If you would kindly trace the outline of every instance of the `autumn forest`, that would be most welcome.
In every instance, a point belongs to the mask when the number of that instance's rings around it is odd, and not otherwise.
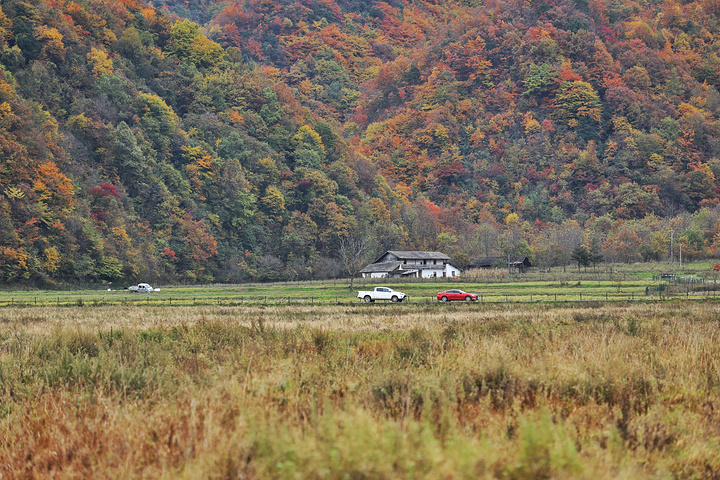
[[[670,235],[687,259],[704,259],[720,253],[720,0],[655,1],[609,0],[367,0],[166,0],[2,0],[0,15],[0,282],[39,285],[130,281],[231,282],[326,278],[343,275],[338,253],[344,238],[363,238],[369,258],[388,249],[443,250],[461,268],[475,255],[522,254],[546,268],[570,264],[579,244],[613,262],[664,260],[670,255]]]

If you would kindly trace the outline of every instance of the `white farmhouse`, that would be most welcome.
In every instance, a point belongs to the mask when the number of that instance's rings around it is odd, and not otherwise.
[[[449,264],[450,257],[440,252],[410,251],[387,251],[374,262],[368,265],[360,271],[363,278],[387,278],[408,277],[423,278],[446,277],[459,277],[459,269]]]

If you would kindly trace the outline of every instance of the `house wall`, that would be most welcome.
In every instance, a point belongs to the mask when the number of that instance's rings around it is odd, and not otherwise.
[[[362,273],[362,278],[385,278],[388,276],[388,272],[374,272],[370,273]]]
[[[429,265],[424,265],[421,270],[419,266],[419,270],[422,278],[442,277],[443,272],[444,270],[443,265],[435,265],[437,266]]]
[[[396,256],[390,253],[387,253],[384,255],[377,261],[374,263],[380,263],[390,261],[397,261],[398,259]]]
[[[397,277],[412,278],[418,278],[418,273],[420,273],[416,271],[416,272],[406,275],[397,275]]]
[[[441,265],[427,265],[422,268],[421,273],[422,278],[446,277],[449,278],[456,277],[460,275],[460,270],[450,264],[444,264],[446,265],[439,264]]]
[[[445,265],[445,271],[446,277],[452,278],[453,277],[459,277],[460,275],[460,270],[457,268],[448,263],[448,264]]]
[[[406,260],[401,260],[406,268],[407,267],[430,268],[442,269],[444,262],[443,260],[439,260],[427,259],[424,260],[420,259],[410,259]]]

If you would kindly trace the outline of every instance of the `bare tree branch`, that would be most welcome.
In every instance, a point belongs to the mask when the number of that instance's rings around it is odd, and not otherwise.
[[[354,278],[367,263],[368,244],[365,238],[352,235],[340,238],[340,244],[338,253],[341,266],[343,272],[350,276],[350,290],[353,290],[353,286]]]

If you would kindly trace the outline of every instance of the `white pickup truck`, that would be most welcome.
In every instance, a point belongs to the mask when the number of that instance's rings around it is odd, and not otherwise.
[[[401,302],[407,298],[406,294],[401,292],[396,291],[388,287],[376,287],[370,291],[359,291],[357,297],[364,300],[365,303],[369,303],[378,300],[389,300],[393,302]]]
[[[146,283],[138,283],[140,284],[128,287],[128,290],[133,293],[149,293],[154,291],[153,287]]]

